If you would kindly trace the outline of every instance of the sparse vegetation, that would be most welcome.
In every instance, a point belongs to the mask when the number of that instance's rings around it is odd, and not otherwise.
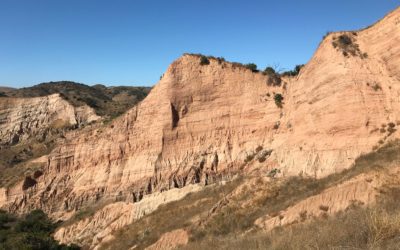
[[[245,65],[246,68],[251,70],[253,72],[258,72],[257,65],[253,63],[249,63]]]
[[[282,81],[280,75],[271,67],[267,67],[263,72],[263,74],[268,76],[267,85],[272,86],[280,86]]]
[[[274,96],[274,100],[277,107],[281,108],[283,107],[282,103],[284,98],[283,98],[282,94],[276,93]]]
[[[272,216],[278,216],[280,211],[306,198],[319,193],[329,187],[341,183],[362,173],[366,173],[370,171],[385,171],[384,166],[388,168],[400,161],[400,142],[396,141],[387,145],[375,152],[362,156],[357,159],[354,167],[337,174],[318,180],[305,179],[297,177],[292,178],[278,185],[268,184],[270,189],[249,189],[231,202],[227,203],[226,209],[222,208],[216,215],[201,223],[201,227],[193,227],[191,242],[182,249],[292,249],[301,249],[305,247],[323,249],[330,245],[334,249],[342,247],[354,247],[358,249],[367,249],[371,247],[381,247],[385,250],[387,246],[395,246],[400,243],[398,236],[400,230],[400,206],[398,202],[400,195],[400,189],[391,189],[383,192],[377,207],[361,208],[355,203],[353,207],[334,216],[324,216],[320,218],[310,219],[306,210],[300,211],[299,216],[304,222],[276,229],[269,234],[261,231],[254,230],[254,220],[262,214],[268,213]],[[321,205],[319,209],[325,212],[329,211],[329,206]],[[253,199],[248,208],[238,204],[245,204],[249,199]],[[257,199],[253,196],[260,193],[264,194]],[[251,233],[245,233],[252,229]]]
[[[27,161],[41,156],[49,153],[53,149],[54,145],[54,137],[51,136],[42,142],[38,141],[35,139],[29,140],[19,144],[11,146],[4,146],[0,151],[0,187],[8,187],[23,179],[25,176],[29,176],[37,170],[42,168],[43,164],[39,163],[31,163]]]
[[[382,90],[381,86],[377,83],[376,83],[371,87],[375,90],[374,91]]]
[[[207,238],[202,241],[190,243],[180,249],[236,249],[240,250],[255,249],[288,249],[290,250],[301,249],[398,249],[400,242],[399,236],[400,230],[400,219],[399,212],[400,208],[397,201],[399,191],[395,190],[387,194],[381,196],[378,205],[368,208],[364,208],[356,206],[334,216],[324,216],[320,218],[311,219],[311,221],[293,225],[288,228],[278,228],[270,233],[259,231],[253,232],[244,236],[234,234],[223,237]],[[306,211],[304,211],[302,219],[307,217]]]
[[[289,71],[286,71],[281,74],[282,76],[291,77],[299,75],[299,74],[301,70],[304,66],[304,64],[300,64],[302,65],[296,65],[294,69]]]
[[[267,75],[271,75],[276,74],[276,71],[271,67],[266,67],[266,68],[263,73],[265,73]]]
[[[239,177],[223,185],[219,184],[206,187],[201,191],[195,193],[191,193],[181,200],[162,205],[162,206],[152,213],[136,221],[130,225],[123,228],[116,233],[116,239],[105,244],[101,249],[128,249],[133,246],[136,245],[138,249],[143,249],[157,241],[163,233],[191,225],[200,216],[207,216],[208,212],[221,200],[223,200],[226,195],[233,191],[243,180],[243,179]]]
[[[210,63],[209,59],[205,56],[203,54],[200,58],[200,65],[209,65]]]
[[[349,55],[354,56],[358,56],[363,59],[368,57],[367,53],[362,53],[360,49],[359,50],[359,46],[356,42],[356,39],[357,33],[353,33],[349,34],[345,33],[347,34],[342,34],[337,37],[333,37],[333,39],[332,43],[333,47],[341,51],[345,57],[348,57]]]
[[[271,178],[275,178],[275,176],[281,172],[279,169],[275,168],[271,170],[267,175],[267,176]]]
[[[306,198],[320,193],[327,188],[337,185],[358,175],[372,171],[383,171],[400,161],[400,141],[395,141],[384,146],[376,151],[359,157],[355,162],[354,167],[318,180],[311,178],[294,177],[284,180],[277,179],[271,182],[267,182],[261,177],[255,177],[254,185],[249,186],[249,179],[237,178],[224,185],[212,185],[199,192],[187,195],[184,199],[163,205],[159,209],[128,226],[119,230],[114,240],[104,245],[104,249],[127,249],[135,245],[141,250],[157,241],[162,234],[177,229],[183,228],[190,231],[190,243],[182,249],[301,249],[305,246],[317,246],[321,248],[328,246],[357,246],[363,250],[373,241],[376,246],[396,239],[391,237],[397,231],[396,227],[386,223],[388,219],[383,219],[386,213],[391,216],[397,214],[390,211],[398,211],[400,192],[395,193],[397,198],[392,198],[393,203],[389,206],[382,202],[378,202],[386,209],[385,213],[377,212],[374,220],[367,220],[370,211],[375,211],[376,208],[366,209],[356,207],[333,216],[311,219],[311,221],[276,229],[270,234],[254,230],[254,221],[261,216],[268,214],[272,216]],[[385,228],[391,233],[384,237],[374,237],[387,231],[378,228]],[[323,205],[319,209],[323,211],[330,209]],[[368,239],[386,239],[372,241]]]
[[[7,94],[10,97],[35,97],[44,96],[57,93],[62,97],[73,105],[78,107],[85,104],[95,109],[96,113],[102,116],[117,117],[146,97],[151,88],[147,87],[130,87],[126,86],[114,87],[108,87],[98,84],[99,85],[89,86],[84,84],[67,81],[61,81],[57,82],[52,82],[42,83],[31,87],[9,90]]]

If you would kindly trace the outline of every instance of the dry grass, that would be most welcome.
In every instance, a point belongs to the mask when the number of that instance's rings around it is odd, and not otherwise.
[[[116,239],[103,247],[105,248],[126,249],[136,245],[139,250],[154,243],[165,233],[177,229],[184,228],[190,232],[190,243],[183,249],[317,249],[370,248],[393,245],[397,238],[392,236],[398,233],[398,214],[400,205],[388,203],[392,200],[399,200],[400,196],[391,191],[385,192],[379,207],[368,209],[356,207],[332,217],[326,216],[322,218],[310,220],[287,227],[275,230],[268,234],[255,230],[254,221],[265,214],[278,215],[280,211],[306,198],[320,193],[324,190],[368,171],[384,171],[393,164],[400,162],[400,144],[397,140],[372,153],[359,157],[352,168],[319,180],[307,178],[295,177],[285,180],[278,180],[266,181],[267,178],[259,177],[255,179],[238,179],[224,186],[219,185],[207,187],[200,192],[191,194],[181,200],[164,205],[154,212],[122,229],[115,235]],[[324,212],[329,207],[320,207]]]
[[[229,193],[243,181],[241,178],[237,178],[223,185],[214,185],[206,187],[201,191],[194,193],[190,193],[181,200],[173,202],[163,205],[154,212],[121,229],[115,234],[116,239],[102,246],[102,249],[127,249],[133,246],[137,247],[134,249],[143,249],[154,243],[165,233],[173,230],[190,226],[202,215],[207,214],[208,212],[215,204]]]
[[[260,187],[251,187],[238,195],[242,197],[231,197],[232,201],[225,206],[220,211],[210,218],[206,218],[201,227],[195,226],[191,228],[192,237],[191,242],[187,248],[206,249],[207,247],[218,246],[218,249],[225,249],[223,245],[227,245],[226,250],[234,246],[237,249],[241,249],[237,239],[246,232],[254,230],[254,221],[261,216],[267,214],[274,216],[278,215],[280,211],[306,198],[320,193],[325,189],[343,182],[365,172],[372,171],[384,171],[385,167],[389,167],[400,162],[400,144],[396,141],[387,145],[375,152],[359,157],[356,161],[354,167],[337,174],[334,174],[322,179],[318,180],[295,177],[281,183],[259,183]],[[250,243],[247,233],[246,239],[240,239],[244,245],[243,249],[253,248],[257,249],[256,245],[262,249],[273,244],[277,244],[277,247],[271,247],[271,249],[301,249],[307,241],[307,239],[314,239],[307,233],[303,232],[305,225],[297,225],[288,229],[292,234],[293,241],[286,242],[291,245],[284,245],[288,231],[286,231],[281,238],[282,243],[276,242],[272,239],[279,238],[279,233],[271,238],[264,237],[260,239],[256,239]],[[311,241],[306,244],[310,248],[314,248],[317,246],[324,248],[324,242],[330,242],[329,237],[332,237],[331,230],[337,228],[338,234],[341,232],[347,232],[339,237],[341,239],[348,235],[355,237],[357,232],[352,231],[355,227],[349,224],[360,222],[367,222],[367,214],[359,214],[358,210],[351,216],[346,213],[330,220],[326,227],[326,236],[320,238],[322,243],[316,243]],[[319,235],[319,226],[315,225],[315,230],[307,228],[308,232]],[[251,206],[243,206],[244,203],[252,201]],[[375,221],[385,225],[385,219]],[[321,207],[320,210],[327,211],[329,207]],[[347,231],[343,228],[343,223],[349,227]],[[384,214],[380,211],[379,216],[383,219]],[[305,234],[309,235],[305,238],[299,239]],[[369,235],[373,235],[372,226]],[[298,237],[298,246],[294,243]],[[337,242],[332,242],[337,246],[341,245]],[[305,219],[307,211],[303,211]],[[352,222],[351,218],[358,218]],[[376,225],[380,229],[382,225]],[[231,239],[234,243],[230,244]],[[220,241],[221,245],[216,244]],[[389,230],[384,229],[385,232]]]
[[[59,227],[67,227],[81,220],[83,220],[92,216],[98,211],[99,211],[108,205],[116,201],[113,199],[104,199],[93,205],[87,206],[85,206],[81,208],[69,219],[60,223]]]
[[[233,234],[222,237],[208,237],[198,242],[192,242],[181,248],[194,250],[199,249],[283,249],[287,250],[308,249],[399,249],[400,245],[400,204],[396,202],[399,197],[400,190],[396,189],[389,194],[381,195],[379,205],[369,208],[354,207],[330,217],[317,218],[307,222],[277,229],[269,233],[261,231],[254,231],[249,233]]]
[[[383,209],[377,209],[373,210],[369,210],[367,213],[366,219],[369,233],[368,244],[373,247],[381,245],[382,243],[395,237],[400,235],[400,213],[391,214]]]

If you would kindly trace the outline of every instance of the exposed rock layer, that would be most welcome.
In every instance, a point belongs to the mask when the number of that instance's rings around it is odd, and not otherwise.
[[[41,140],[45,139],[49,130],[53,129],[78,126],[82,124],[89,123],[98,120],[100,117],[95,114],[93,110],[87,106],[75,107],[65,100],[58,94],[54,94],[45,97],[27,98],[12,98],[4,97],[0,98],[0,145],[13,145],[34,138]]]
[[[210,59],[210,65],[200,65],[200,57],[192,55],[185,55],[174,62],[146,99],[107,127],[83,133],[76,133],[67,137],[67,143],[59,146],[51,154],[44,172],[35,185],[25,191],[21,189],[22,183],[11,189],[3,190],[0,196],[0,205],[12,211],[22,212],[39,206],[54,216],[66,216],[85,205],[94,203],[101,199],[113,199],[121,201],[138,202],[147,194],[193,183],[208,183],[243,168],[260,167],[280,169],[282,175],[307,175],[319,178],[350,167],[359,155],[370,151],[381,141],[397,136],[396,127],[400,117],[400,8],[370,28],[359,32],[333,33],[324,40],[311,60],[295,79],[284,79],[283,86],[268,86],[269,77],[230,63]],[[357,53],[345,55],[342,47],[334,47],[332,43],[344,34],[350,38]],[[274,93],[281,93],[284,97],[283,108],[278,108],[274,101]],[[260,153],[269,157],[261,161]]]
[[[172,189],[168,191],[149,195],[139,202],[135,203],[116,202],[103,207],[93,215],[67,226],[62,226],[55,232],[55,238],[62,243],[75,243],[81,245],[89,246],[92,248],[99,248],[103,244],[113,238],[112,233],[125,226],[157,209],[162,204],[183,198],[186,194],[200,190],[202,186],[196,185],[190,185],[180,189]]]

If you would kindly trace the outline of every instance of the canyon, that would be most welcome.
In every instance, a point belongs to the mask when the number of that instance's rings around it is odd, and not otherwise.
[[[42,164],[36,175],[23,176],[14,184],[0,187],[0,207],[12,213],[23,214],[35,209],[41,209],[54,219],[64,221],[53,235],[62,243],[73,243],[92,249],[100,249],[118,238],[117,232],[163,207],[167,203],[176,202],[208,188],[226,185],[243,176],[247,179],[224,196],[211,211],[209,217],[245,193],[244,186],[251,186],[255,191],[262,182],[259,194],[270,193],[270,187],[295,177],[317,181],[351,170],[362,156],[375,152],[399,138],[400,114],[400,9],[396,9],[370,27],[357,31],[327,33],[311,59],[296,76],[279,76],[280,80],[275,82],[276,75],[247,68],[242,64],[228,62],[223,59],[193,54],[184,54],[170,65],[163,76],[146,97],[119,117],[106,122],[88,105],[74,106],[57,94],[40,97],[0,97],[0,145],[10,145],[41,137],[51,128],[77,127],[65,131],[52,150],[41,158]],[[364,205],[373,204],[380,188],[386,185],[398,186],[398,164],[393,164],[393,168],[385,174],[374,172],[362,173],[326,188],[287,207],[273,216],[268,213],[261,214],[251,223],[265,231],[295,223],[299,213],[306,210],[316,218],[327,212],[331,215],[345,210],[357,201]],[[174,228],[146,246],[152,249],[174,248],[189,243],[189,229]],[[252,206],[257,198],[256,192],[247,203],[240,203],[243,207]],[[94,210],[83,218],[76,217],[80,212],[90,209]]]

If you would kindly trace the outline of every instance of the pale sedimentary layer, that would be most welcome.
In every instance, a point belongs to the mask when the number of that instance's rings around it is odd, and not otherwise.
[[[61,226],[56,232],[54,237],[62,243],[76,243],[82,245],[90,246],[90,248],[97,248],[113,238],[112,233],[157,209],[162,204],[181,199],[189,193],[198,191],[201,189],[201,185],[190,185],[180,189],[175,188],[161,193],[156,193],[148,195],[139,202],[135,203],[117,202],[108,205],[99,210],[93,215],[78,221],[68,226]]]

